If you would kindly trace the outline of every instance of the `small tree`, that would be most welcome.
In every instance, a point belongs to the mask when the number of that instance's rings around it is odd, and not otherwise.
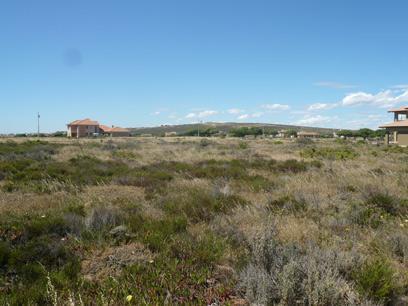
[[[268,135],[276,136],[278,134],[278,130],[271,128],[265,128],[264,131],[265,134]]]
[[[296,137],[297,135],[297,131],[293,129],[291,129],[287,131],[287,134],[290,138],[292,136]]]
[[[354,135],[353,131],[349,130],[341,130],[338,132],[337,133],[338,136],[349,137],[353,137]]]
[[[358,137],[363,137],[365,139],[369,138],[374,136],[374,131],[368,128],[364,128],[360,129],[354,134]]]
[[[238,128],[235,128],[230,130],[230,132],[231,136],[236,137],[243,137],[247,135],[252,135],[256,136],[258,135],[262,135],[262,129],[257,127],[242,127]]]
[[[379,138],[384,138],[386,134],[386,130],[384,129],[376,129],[378,130],[374,131],[374,137]]]

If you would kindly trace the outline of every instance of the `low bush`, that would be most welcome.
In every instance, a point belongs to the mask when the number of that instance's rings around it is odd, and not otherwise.
[[[233,208],[239,205],[244,205],[248,203],[238,196],[221,194],[213,195],[202,190],[196,189],[191,189],[186,192],[181,194],[177,197],[166,199],[161,203],[161,207],[169,214],[175,216],[184,216],[193,222],[209,221],[215,214],[226,213]]]
[[[307,207],[307,203],[304,200],[298,199],[291,195],[286,195],[276,198],[277,199],[272,199],[268,202],[267,207],[268,210],[275,213],[291,213],[293,214],[304,211]]]
[[[58,148],[62,146],[61,144],[50,143],[43,141],[28,141],[20,143],[15,142],[11,141],[5,142],[0,142],[0,161],[11,160],[23,159],[42,160],[48,159],[57,152]]]
[[[88,218],[86,220],[86,225],[89,229],[93,231],[100,232],[107,231],[118,225],[122,223],[124,219],[124,217],[119,210],[112,207],[106,206],[95,206],[91,211]]]
[[[365,195],[366,199],[366,204],[370,206],[375,207],[390,215],[395,216],[400,213],[402,214],[408,212],[405,202],[387,193],[384,193],[379,191],[371,190]]]
[[[304,146],[313,145],[314,143],[314,141],[310,138],[296,138],[296,144],[301,145],[299,146]]]
[[[239,141],[238,148],[244,150],[249,148],[249,146],[247,142],[241,141],[240,143]]]
[[[357,158],[358,154],[356,151],[349,147],[330,148],[330,147],[311,147],[303,149],[300,153],[300,155],[305,158],[318,158],[336,160],[344,160]]]
[[[269,226],[263,232],[259,232],[257,236],[249,242],[251,253],[249,262],[240,275],[240,285],[250,303],[264,305],[292,305],[296,304],[311,305],[344,305],[357,304],[359,300],[358,295],[353,290],[352,285],[347,282],[340,271],[341,264],[335,253],[324,251],[314,246],[310,246],[305,251],[294,245],[282,245],[275,239],[276,235],[273,228]]]
[[[364,203],[358,202],[350,203],[347,209],[347,219],[351,222],[360,226],[364,227],[368,226],[375,229],[377,228],[385,222],[388,216],[384,212],[377,208],[365,205]]]
[[[374,259],[369,261],[368,261],[353,273],[353,278],[356,283],[358,289],[361,295],[365,295],[379,302],[385,303],[389,303],[393,298],[398,289],[395,285],[394,278],[394,272],[392,268],[385,259]]]

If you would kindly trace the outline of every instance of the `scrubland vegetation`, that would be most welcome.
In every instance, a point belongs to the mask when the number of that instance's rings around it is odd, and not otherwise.
[[[72,140],[55,138],[46,141],[4,140],[0,141],[0,305],[145,305],[167,304],[288,305],[406,305],[408,293],[408,149],[332,140],[254,140],[198,138],[139,138],[107,140]]]

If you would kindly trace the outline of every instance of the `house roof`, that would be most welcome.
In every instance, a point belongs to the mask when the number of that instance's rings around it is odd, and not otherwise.
[[[109,127],[105,125],[99,125],[99,128],[104,132],[108,133],[123,132],[131,132],[128,129],[119,127]]]
[[[388,110],[388,112],[408,112],[408,107],[401,107],[399,108]]]
[[[380,126],[380,128],[395,127],[408,127],[408,120],[399,120],[401,121],[397,121],[393,122]]]
[[[96,121],[92,120],[88,118],[81,120],[76,120],[68,124],[69,126],[72,125],[80,125],[85,126],[83,125],[90,126],[99,126],[99,123]]]
[[[126,129],[127,128],[115,127],[111,127],[104,125],[100,125],[98,121],[95,121],[88,118],[81,120],[76,120],[68,124],[68,126],[98,126],[103,132],[110,133],[114,133],[125,132],[130,133],[130,130]]]
[[[112,128],[108,126],[104,125],[99,125],[99,127],[103,132],[107,132],[111,130]]]
[[[131,131],[125,128],[118,127],[114,127],[109,131],[114,132],[129,132]]]

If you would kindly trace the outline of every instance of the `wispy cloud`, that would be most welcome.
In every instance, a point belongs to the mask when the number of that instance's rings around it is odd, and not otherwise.
[[[295,124],[302,125],[307,125],[305,126],[312,125],[323,125],[327,123],[331,122],[335,119],[337,119],[337,117],[324,116],[320,115],[312,115],[308,114],[310,115],[306,115],[301,119],[295,122]]]
[[[243,112],[244,112],[244,110],[236,108],[230,108],[232,109],[228,109],[227,112],[227,113],[232,114],[234,115],[239,114]]]
[[[198,113],[198,117],[201,118],[202,118],[218,114],[218,111],[212,110],[204,110],[206,111],[202,111]]]
[[[257,113],[247,114],[243,114],[237,117],[238,120],[242,120],[252,118],[258,118],[260,117],[265,113],[261,112],[255,112]]]
[[[337,82],[327,81],[320,81],[314,83],[315,86],[331,88],[336,89],[350,89],[355,88],[358,86],[354,85]]]
[[[172,113],[167,117],[170,119],[177,119],[178,118],[177,113]]]
[[[400,85],[395,85],[390,88],[396,89],[399,89],[408,90],[408,84],[398,84]]]
[[[307,110],[309,111],[313,111],[326,110],[331,109],[337,106],[339,104],[333,103],[315,103],[311,105],[310,105]]]
[[[194,113],[190,113],[185,116],[185,118],[190,118],[188,119],[195,118],[202,118],[218,114],[218,111],[212,110],[205,110],[203,111]]]
[[[381,91],[376,94],[372,94],[364,92],[359,92],[351,93],[347,95],[342,99],[341,104],[344,106],[367,105],[371,105],[376,106],[381,108],[385,108],[394,106],[399,103],[408,102],[408,89],[400,93],[395,93],[395,91],[389,90]]]
[[[245,114],[241,115],[238,117],[236,118],[239,120],[241,120],[249,118],[249,114]]]
[[[261,107],[268,110],[277,111],[281,111],[290,109],[290,106],[285,104],[265,104],[261,106]]]

